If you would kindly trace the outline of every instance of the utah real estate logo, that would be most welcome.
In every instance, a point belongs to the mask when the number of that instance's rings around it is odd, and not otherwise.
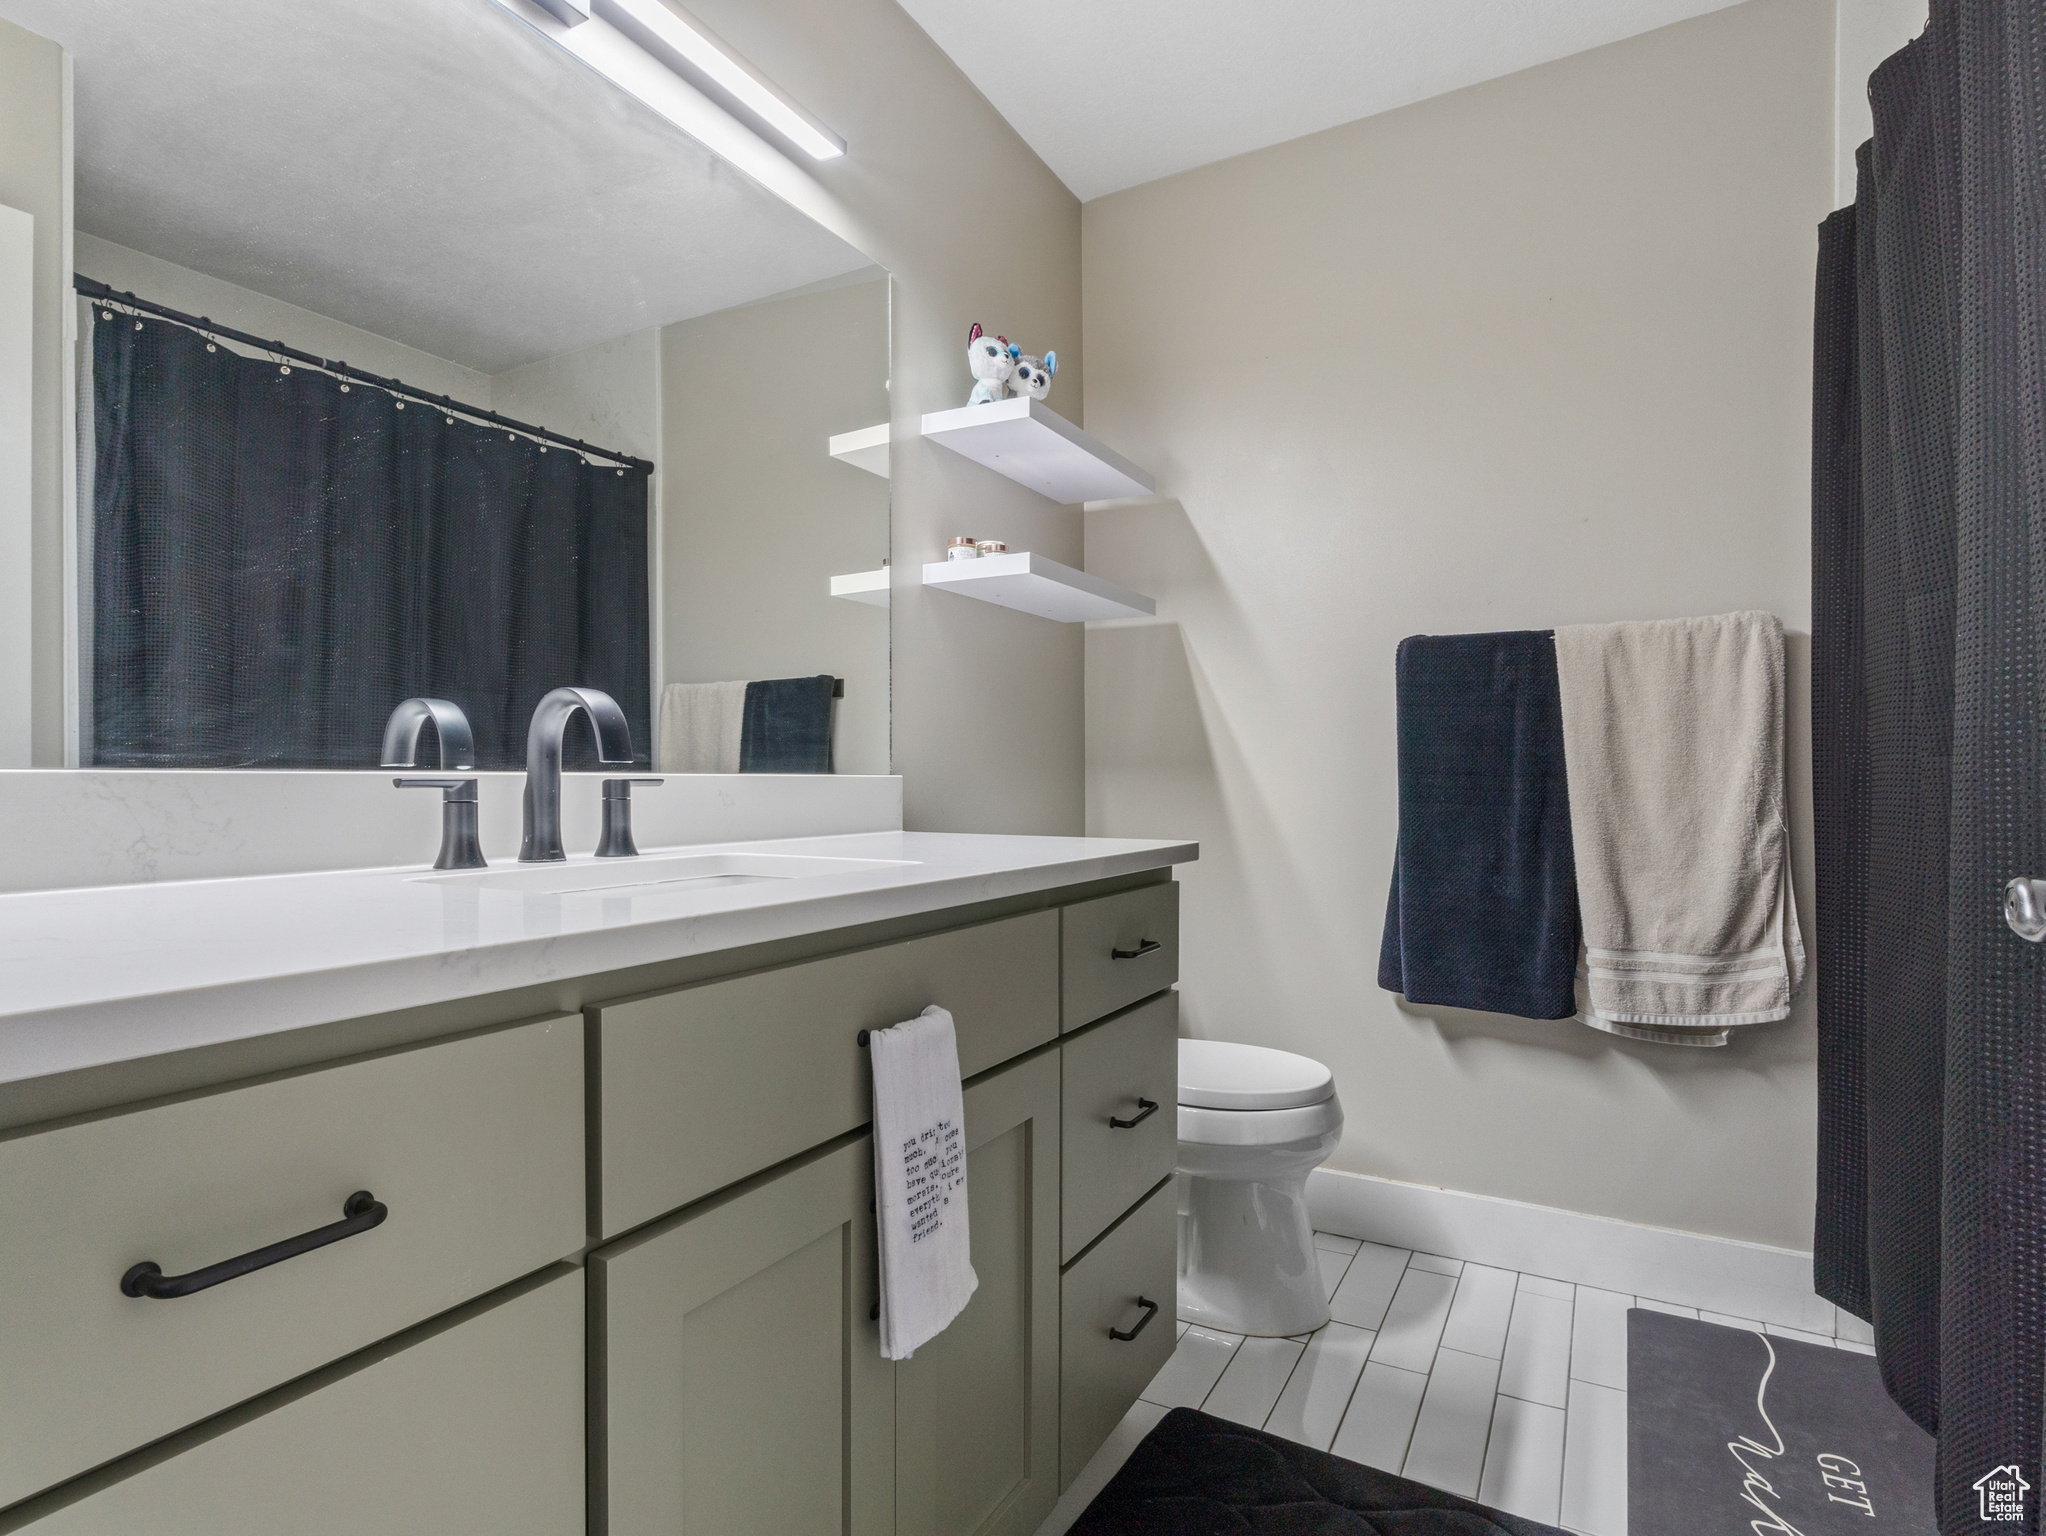
[[[1980,1519],[1985,1522],[2022,1523],[2024,1519],[2024,1496],[2030,1485],[2022,1478],[2018,1465],[2011,1464],[1995,1468],[1972,1484],[1980,1499]]]

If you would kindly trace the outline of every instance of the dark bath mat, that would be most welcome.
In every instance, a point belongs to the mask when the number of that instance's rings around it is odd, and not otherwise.
[[[1704,1532],[1792,1529],[1809,1536],[1931,1536],[1936,1530],[1932,1504],[1934,1442],[1890,1401],[1871,1356],[1635,1308],[1628,1313],[1629,1536],[1698,1536]]]
[[[1554,1528],[1491,1510],[1461,1498],[1269,1434],[1181,1407],[1165,1416],[1070,1529],[1070,1536],[1326,1536],[1564,1536]]]

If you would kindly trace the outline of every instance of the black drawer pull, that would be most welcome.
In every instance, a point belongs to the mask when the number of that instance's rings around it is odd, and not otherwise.
[[[1162,942],[1151,939],[1143,939],[1135,949],[1111,949],[1111,958],[1117,961],[1128,960],[1142,957],[1162,948]]]
[[[376,1227],[386,1219],[389,1209],[366,1191],[356,1191],[344,1203],[344,1219],[184,1275],[166,1277],[157,1263],[146,1261],[134,1265],[121,1279],[120,1290],[131,1298],[172,1299],[187,1296]]]
[[[1111,1116],[1108,1122],[1112,1128],[1126,1129],[1135,1127],[1155,1113],[1159,1107],[1158,1103],[1139,1097],[1137,1101],[1140,1111],[1135,1117],[1128,1119]]]
[[[1139,1295],[1136,1303],[1145,1310],[1145,1315],[1133,1329],[1124,1332],[1113,1327],[1109,1328],[1109,1337],[1113,1340],[1121,1342],[1133,1341],[1148,1325],[1159,1312],[1159,1304]]]

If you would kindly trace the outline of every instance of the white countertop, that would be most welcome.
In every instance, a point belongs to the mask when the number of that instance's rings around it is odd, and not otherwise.
[[[0,1084],[462,998],[1157,869],[1198,858],[1197,843],[1143,840],[876,831],[840,836],[641,850],[646,857],[666,852],[780,854],[906,861],[892,866],[758,884],[704,888],[650,886],[560,895],[482,888],[458,878],[435,880],[424,866],[143,884],[0,895]]]

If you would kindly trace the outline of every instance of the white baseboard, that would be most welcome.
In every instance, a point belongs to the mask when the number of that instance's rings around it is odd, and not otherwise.
[[[1644,1225],[1520,1202],[1320,1168],[1309,1177],[1308,1204],[1316,1229],[1400,1248],[1418,1250],[1834,1337],[1841,1322],[1836,1308],[1813,1292],[1810,1253]]]

